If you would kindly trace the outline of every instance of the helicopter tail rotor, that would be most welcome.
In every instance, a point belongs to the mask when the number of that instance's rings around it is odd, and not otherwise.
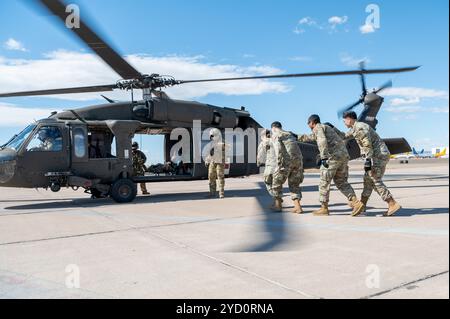
[[[386,89],[391,88],[393,84],[392,80],[390,80],[371,92],[368,91],[367,88],[365,76],[368,73],[363,72],[366,71],[365,66],[365,62],[361,61],[359,65],[361,70],[360,77],[361,81],[362,93],[360,99],[354,103],[346,107],[339,110],[337,114],[339,119],[340,118],[342,117],[344,113],[352,110],[361,104],[365,104],[366,100],[366,98],[370,93],[373,94],[377,94],[381,92]]]

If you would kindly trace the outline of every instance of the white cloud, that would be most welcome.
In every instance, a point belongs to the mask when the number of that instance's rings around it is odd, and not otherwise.
[[[22,127],[31,123],[35,120],[41,119],[50,116],[51,112],[56,110],[45,109],[27,108],[15,106],[11,104],[5,103],[0,103],[0,127]]]
[[[371,24],[367,24],[368,23],[364,24],[364,25],[360,27],[360,32],[363,34],[367,34],[374,33],[376,31],[375,27]]]
[[[290,61],[299,62],[309,62],[313,60],[313,58],[312,57],[304,56],[296,56],[289,58]]]
[[[447,107],[432,107],[428,109],[433,113],[444,113],[449,114],[449,106],[445,106]]]
[[[419,106],[400,106],[392,107],[394,106],[390,106],[385,109],[387,112],[398,113],[415,113],[423,110],[423,107]]]
[[[4,44],[4,48],[8,49],[6,50],[10,50],[26,52],[27,50],[21,42],[12,38],[9,38]]]
[[[368,65],[371,61],[372,60],[368,57],[364,57],[358,58],[351,55],[347,53],[343,53],[342,55],[341,53],[340,59],[343,64],[350,67],[359,67],[360,62],[364,62]]]
[[[293,32],[298,35],[302,34],[306,32],[308,28],[313,28],[318,30],[327,31],[330,33],[334,33],[337,32],[337,27],[346,24],[349,20],[348,16],[333,16],[328,19],[328,23],[324,22],[320,22],[310,17],[304,17],[299,20]]]
[[[421,102],[421,99],[418,97],[414,97],[410,98],[395,98],[391,100],[391,105],[394,106],[410,105],[417,104]]]
[[[301,19],[300,19],[298,23],[300,25],[306,25],[310,26],[317,25],[317,22],[313,19],[310,17],[305,17]]]
[[[299,20],[293,32],[298,35],[306,32],[306,28],[304,27],[319,27],[317,21],[310,17],[304,17]]]
[[[386,96],[397,96],[405,98],[439,98],[449,100],[449,95],[448,91],[431,89],[414,87],[400,87],[398,88],[392,88],[385,90],[383,94]]]
[[[94,85],[115,83],[119,77],[106,65],[93,54],[69,51],[59,50],[47,53],[43,59],[26,59],[18,60],[6,59],[0,60],[0,87],[2,92],[9,92]],[[269,66],[252,66],[248,67],[229,64],[217,64],[204,62],[202,56],[190,57],[176,56],[156,57],[145,55],[130,55],[126,59],[143,73],[148,74],[156,73],[172,75],[181,80],[189,80],[225,77],[236,77],[283,73],[283,71]],[[194,84],[188,84],[166,89],[165,91],[173,98],[189,99],[203,97],[209,94],[240,95],[258,95],[266,93],[285,93],[291,89],[284,83],[264,80],[253,80],[251,81],[237,81]],[[53,97],[71,100],[81,100],[98,99],[101,93],[87,93],[81,94],[54,96]],[[129,93],[118,91],[107,94],[110,98],[121,100],[129,100]]]
[[[437,114],[443,113],[441,114],[448,114],[449,112],[449,106],[443,107],[428,107],[413,105],[404,105],[402,106],[390,106],[385,109],[387,112],[396,113],[410,113],[429,112]]]
[[[449,107],[448,105],[440,107],[432,106],[427,106],[419,105],[425,100],[431,100],[436,103],[441,103],[449,100],[449,96],[448,91],[414,87],[400,87],[398,88],[394,88],[386,89],[383,93],[384,96],[391,97],[393,98],[389,102],[390,106],[385,109],[389,112],[398,113],[414,113],[423,112],[449,114]]]
[[[344,24],[348,22],[348,17],[346,16],[341,16],[343,17],[337,16],[333,16],[328,19],[328,23],[334,28],[338,25],[340,25]]]

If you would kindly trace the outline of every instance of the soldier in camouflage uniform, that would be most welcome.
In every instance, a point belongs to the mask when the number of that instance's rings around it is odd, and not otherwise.
[[[328,206],[331,182],[334,181],[335,185],[341,192],[352,204],[353,211],[352,215],[356,216],[363,211],[364,206],[357,198],[354,190],[348,182],[348,163],[350,158],[343,139],[337,134],[334,128],[328,125],[322,124],[318,115],[312,115],[307,122],[312,131],[312,135],[303,135],[299,136],[299,142],[316,142],[320,153],[320,159],[317,164],[320,165],[320,172],[321,176],[319,188],[320,195],[321,209],[317,210],[313,214],[317,216],[325,216],[329,215],[329,208]]]
[[[351,111],[344,113],[344,123],[350,130],[345,135],[346,138],[355,138],[360,148],[362,157],[366,159],[364,166],[365,171],[364,182],[364,186],[361,198],[361,202],[366,206],[369,199],[374,189],[388,205],[388,209],[384,216],[392,216],[402,208],[394,199],[392,195],[382,180],[385,173],[386,167],[390,159],[390,153],[385,143],[371,126],[363,122],[358,122],[356,113]]]
[[[277,162],[275,151],[273,143],[271,139],[270,132],[269,130],[263,130],[261,137],[261,142],[258,147],[257,160],[257,164],[259,167],[264,166],[264,182],[267,190],[270,195],[273,196],[272,187],[273,179],[273,175],[275,171]]]
[[[303,158],[297,138],[294,134],[283,130],[280,122],[274,122],[272,125],[272,132],[274,149],[276,157],[276,168],[273,174],[272,189],[272,195],[274,199],[274,203],[272,209],[277,212],[282,212],[283,185],[288,179],[288,184],[294,206],[293,213],[302,214],[303,210],[301,204],[302,195],[300,185],[304,181]]]
[[[225,196],[224,190],[225,186],[225,172],[226,152],[227,146],[222,140],[221,132],[217,129],[212,129],[210,132],[211,145],[210,152],[206,158],[205,163],[208,168],[208,173],[209,187],[210,191],[209,196],[210,198],[216,197],[217,193],[217,183],[219,187],[219,198],[223,199]]]
[[[145,164],[147,159],[145,155],[142,151],[139,150],[139,146],[137,142],[132,143],[132,150],[133,168],[133,172],[134,176],[144,176],[146,171],[146,167]],[[148,195],[150,194],[147,189],[145,183],[140,183],[141,190],[143,195]]]

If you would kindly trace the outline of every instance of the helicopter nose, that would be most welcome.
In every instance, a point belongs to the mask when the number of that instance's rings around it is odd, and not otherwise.
[[[15,151],[7,149],[3,150],[0,150],[0,183],[6,183],[11,180],[14,175],[15,170],[16,166],[16,155]]]

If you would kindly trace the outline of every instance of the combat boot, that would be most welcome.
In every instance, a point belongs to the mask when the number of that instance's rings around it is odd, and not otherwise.
[[[295,214],[302,214],[303,212],[303,208],[302,210],[301,204],[299,199],[294,199],[293,201],[294,205],[294,209],[291,211]]]
[[[365,213],[367,209],[367,205],[368,203],[369,197],[363,196],[361,196],[361,200],[360,200],[364,205],[364,211]]]
[[[278,198],[277,197],[274,201],[274,202],[271,208],[274,212],[282,212],[282,199]]]
[[[353,201],[353,207],[352,216],[355,217],[359,216],[359,215],[365,211],[365,205],[360,201],[356,199],[354,203]]]
[[[329,216],[330,214],[328,206],[328,203],[322,203],[322,205],[320,209],[313,212],[313,215],[316,216]]]
[[[355,207],[355,203],[358,201],[356,196],[353,196],[349,199],[348,206],[353,209]]]
[[[150,194],[147,189],[146,186],[146,184],[145,183],[141,183],[141,190],[143,195],[150,195]]]
[[[221,199],[224,199],[225,197],[224,193],[221,192],[219,195],[220,200]]]
[[[392,216],[402,208],[392,197],[386,201],[388,204],[388,208],[387,212],[383,215],[386,217],[388,217]]]

